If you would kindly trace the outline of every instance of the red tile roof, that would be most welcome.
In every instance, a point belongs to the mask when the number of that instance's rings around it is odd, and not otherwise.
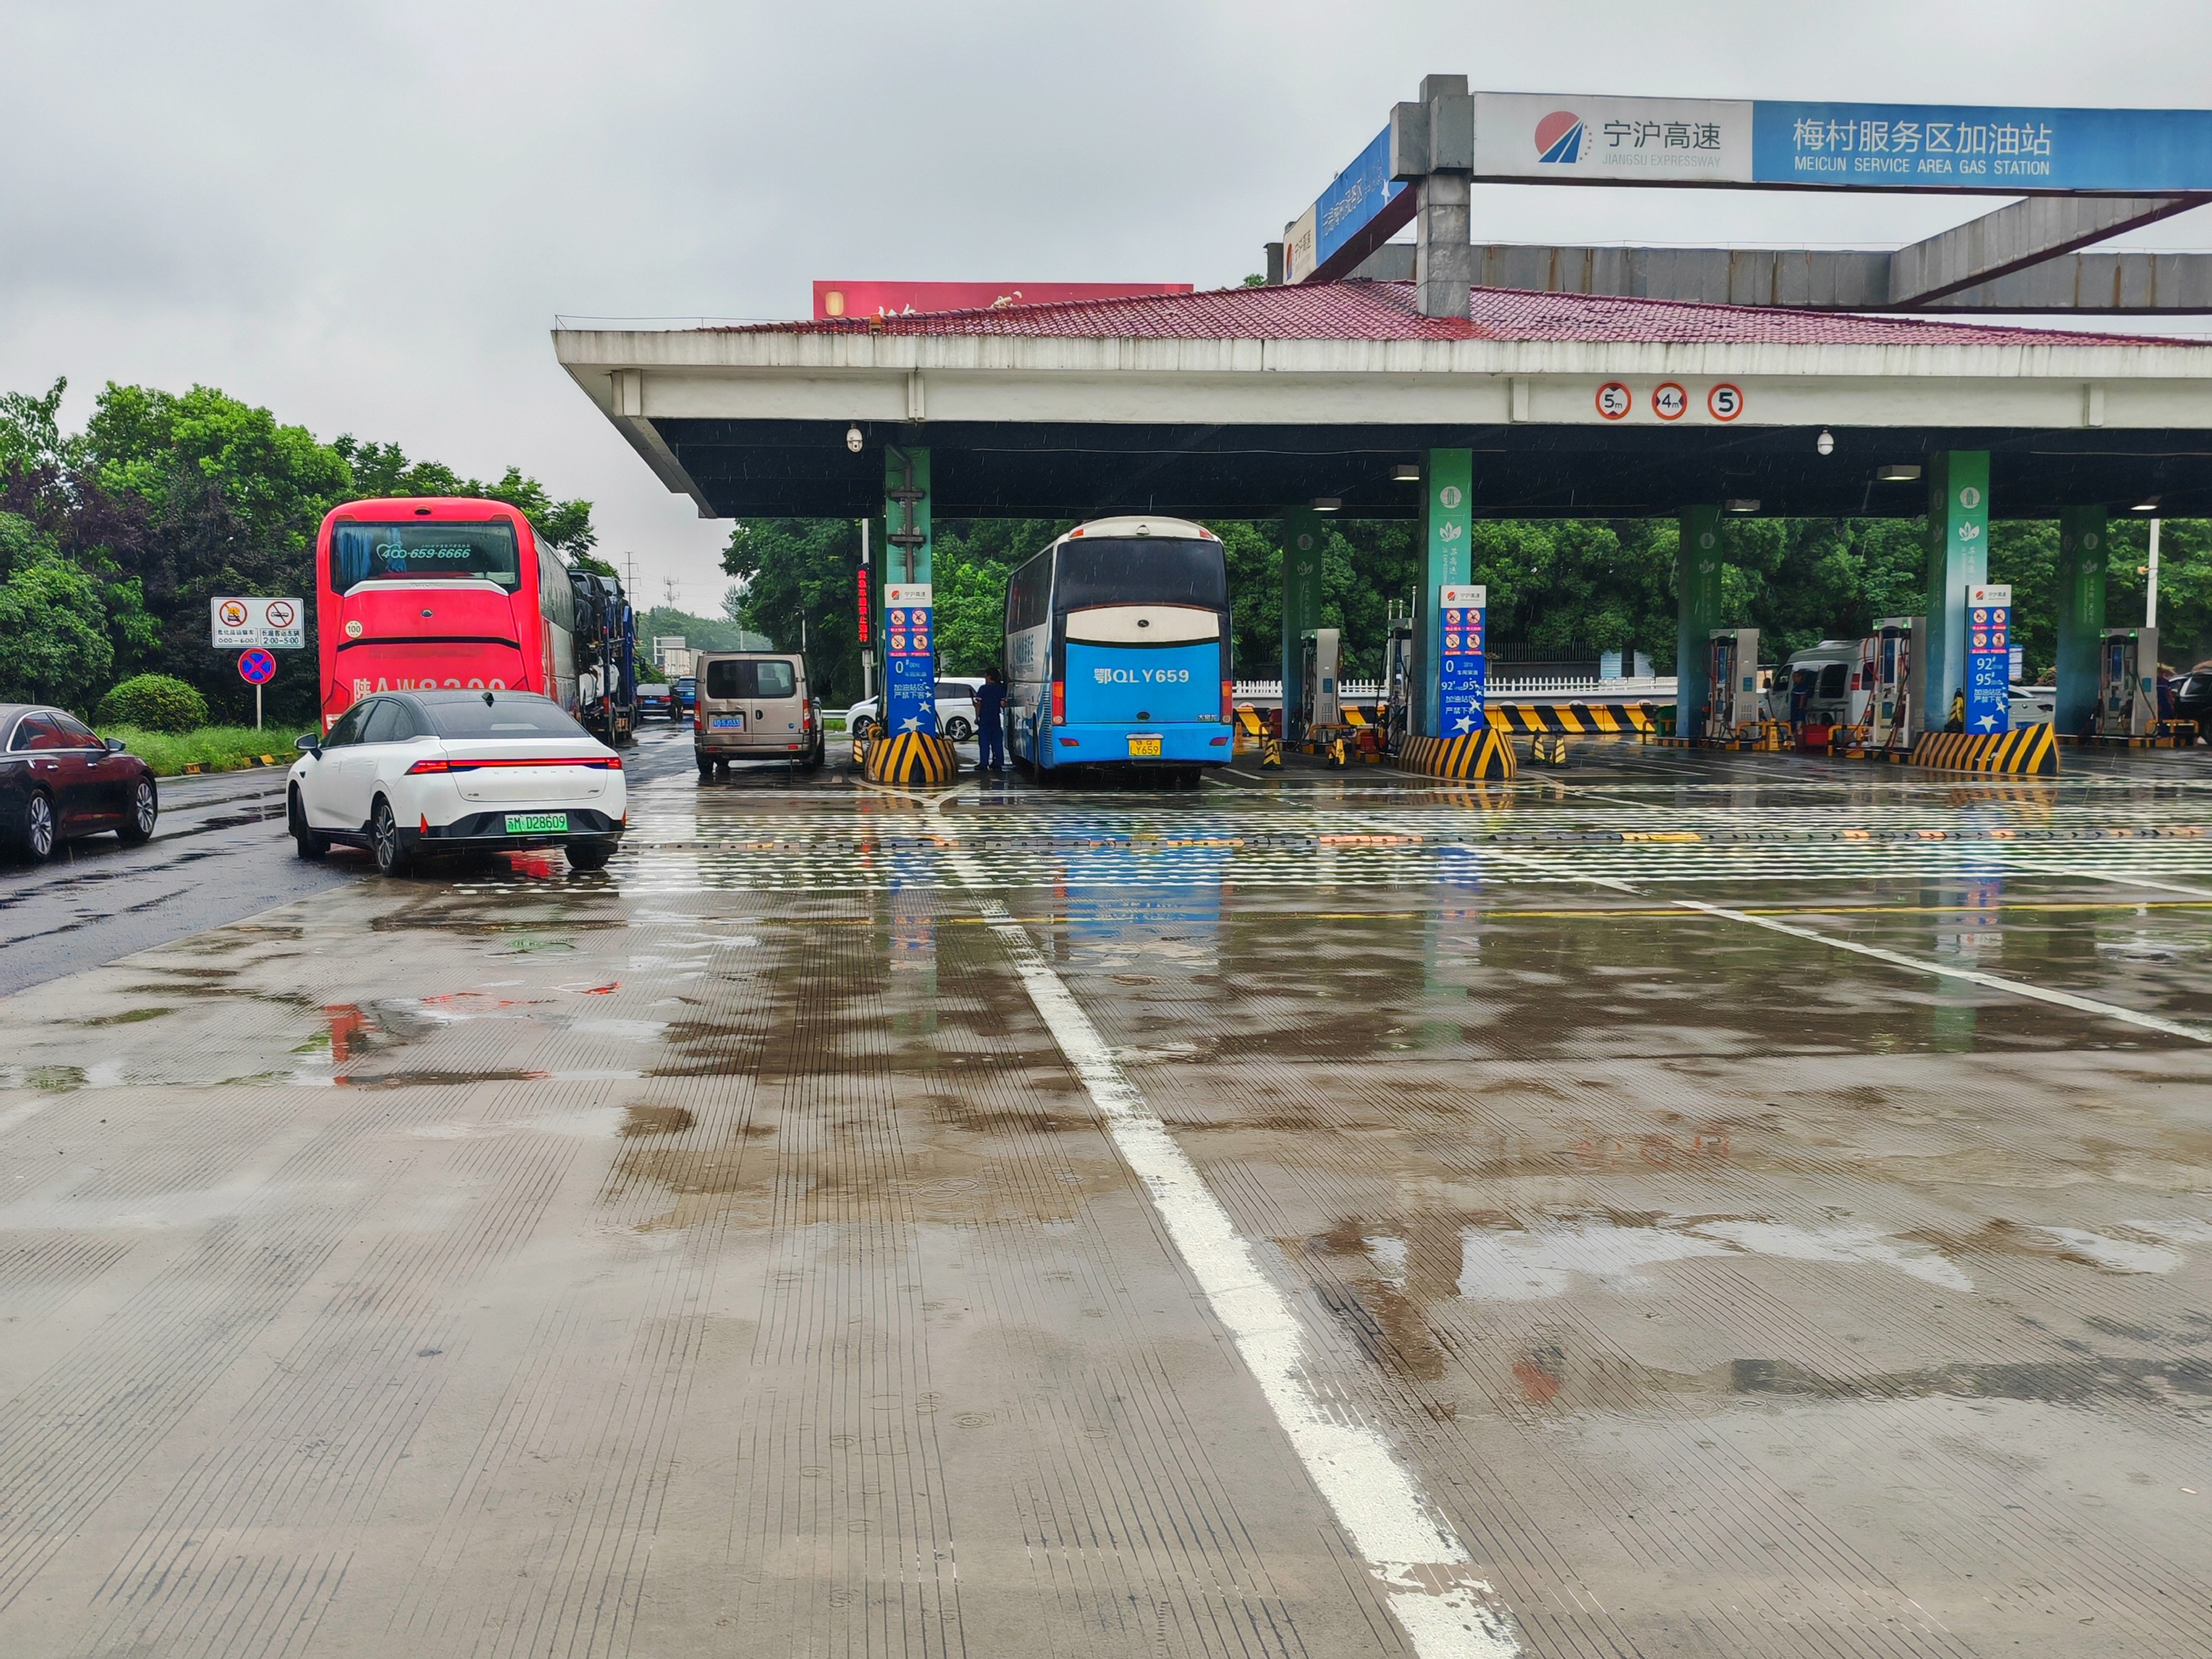
[[[1474,289],[1468,320],[1419,316],[1409,283],[1346,281],[1309,286],[1239,288],[1190,294],[1000,307],[985,309],[746,325],[730,332],[1223,340],[1488,340],[1610,343],[1765,343],[1832,345],[2146,344],[2203,348],[2203,342],[2157,336],[2059,331],[1890,316],[1485,289]]]

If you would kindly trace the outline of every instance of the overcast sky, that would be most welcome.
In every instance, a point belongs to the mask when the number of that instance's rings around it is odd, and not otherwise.
[[[2150,1],[1803,4],[1686,0],[1401,3],[843,3],[429,4],[2,3],[0,22],[0,389],[39,389],[66,374],[74,425],[105,380],[215,385],[328,437],[347,430],[484,476],[516,463],[561,495],[593,499],[607,556],[635,554],[648,600],[672,578],[689,609],[714,611],[726,584],[717,559],[726,532],[664,489],[552,361],[554,316],[774,319],[805,315],[815,277],[1235,282],[1429,72],[1465,72],[1482,89],[2195,107],[2212,100],[2212,6]],[[1478,240],[1877,244],[1920,237],[1991,204],[1753,193],[1487,187],[1476,192]],[[2141,233],[2140,246],[2212,247],[2212,210]]]

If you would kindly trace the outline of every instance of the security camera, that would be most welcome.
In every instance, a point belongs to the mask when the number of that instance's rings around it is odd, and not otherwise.
[[[1815,444],[1817,453],[1823,456],[1830,455],[1835,448],[1835,441],[1831,432],[1824,428],[1818,435]]]
[[[860,430],[856,424],[848,426],[845,437],[845,444],[849,452],[857,454],[862,451],[864,440]]]

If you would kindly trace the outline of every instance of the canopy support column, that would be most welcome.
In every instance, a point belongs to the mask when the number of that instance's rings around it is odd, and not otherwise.
[[[1293,728],[1300,705],[1304,664],[1303,634],[1321,625],[1324,528],[1322,515],[1310,507],[1290,507],[1282,513],[1283,546],[1280,662],[1282,690],[1282,715],[1279,731],[1285,742],[1304,735]]]
[[[1987,580],[1990,455],[1987,452],[1960,451],[1937,453],[1929,468],[1927,632],[1929,663],[1913,665],[1922,678],[1924,730],[1941,732],[1949,720],[1955,701],[1963,697],[1966,665],[1966,590]]]
[[[1417,598],[1419,624],[1414,631],[1414,680],[1419,690],[1412,710],[1417,735],[1447,736],[1441,729],[1442,587],[1472,583],[1472,449],[1429,449],[1424,465],[1424,554],[1420,591]]]
[[[1704,711],[1713,696],[1709,677],[1709,635],[1721,625],[1723,553],[1720,506],[1703,505],[1682,507],[1680,511],[1677,560],[1678,622],[1674,730],[1678,735],[1699,735],[1705,731]]]
[[[2100,641],[2105,621],[2108,550],[2107,509],[2101,507],[2064,508],[2060,514],[2060,550],[2057,574],[2056,696],[2053,725],[2058,733],[2079,734],[2091,714],[2098,693]]]

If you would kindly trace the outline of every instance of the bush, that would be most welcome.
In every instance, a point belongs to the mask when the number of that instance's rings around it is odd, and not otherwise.
[[[277,766],[288,766],[297,758],[295,744],[303,730],[292,724],[281,724],[260,731],[250,726],[204,726],[181,736],[150,732],[126,726],[102,729],[102,735],[122,738],[128,751],[146,760],[158,776],[180,775],[188,763],[197,763],[206,772],[223,772],[256,765],[265,753]]]
[[[141,673],[114,686],[100,702],[95,717],[97,723],[121,725],[158,732],[182,734],[206,725],[210,711],[200,691],[182,680],[156,673]]]

